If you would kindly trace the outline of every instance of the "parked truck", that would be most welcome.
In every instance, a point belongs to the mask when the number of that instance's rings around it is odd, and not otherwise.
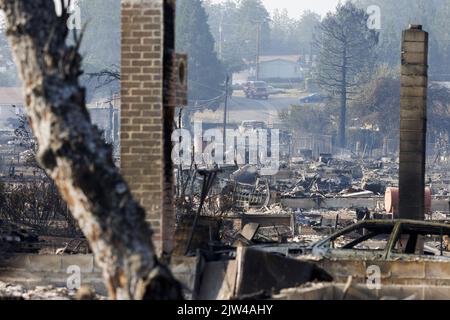
[[[266,101],[269,97],[269,94],[268,87],[267,83],[263,81],[248,81],[244,86],[244,91],[246,98],[255,99],[266,99]]]

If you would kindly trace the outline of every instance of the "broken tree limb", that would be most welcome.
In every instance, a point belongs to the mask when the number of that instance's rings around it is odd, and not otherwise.
[[[81,57],[78,52],[79,38],[74,45],[67,45],[67,13],[57,16],[53,0],[0,0],[0,7],[6,14],[7,34],[20,75],[23,81],[27,116],[39,146],[37,158],[50,177],[56,182],[59,190],[87,238],[103,273],[111,299],[181,299],[181,291],[179,283],[173,278],[169,270],[158,261],[151,238],[152,232],[145,220],[145,211],[133,198],[127,184],[122,177],[113,162],[111,148],[104,141],[99,130],[91,124],[90,117],[85,105],[85,89],[80,86],[78,78],[81,74]]]

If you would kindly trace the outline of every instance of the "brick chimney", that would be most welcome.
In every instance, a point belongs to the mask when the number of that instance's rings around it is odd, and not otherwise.
[[[171,136],[173,129],[174,107],[186,105],[186,56],[175,55],[175,0],[122,0],[121,23],[122,21],[121,42],[122,53],[121,60],[121,170],[134,195],[146,210],[147,218],[154,232],[153,240],[160,252],[171,253],[173,246],[173,237],[175,225],[175,212],[173,202],[173,168],[170,156],[172,147]]]
[[[425,214],[424,198],[425,182],[426,139],[427,119],[427,91],[428,79],[427,75],[428,65],[428,33],[422,30],[422,25],[410,25],[409,29],[403,31],[402,45],[401,88],[400,119],[400,161],[399,184],[399,218],[405,219],[424,220]]]

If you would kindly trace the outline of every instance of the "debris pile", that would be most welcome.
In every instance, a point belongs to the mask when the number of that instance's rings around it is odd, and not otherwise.
[[[345,195],[361,193],[366,196],[383,194],[387,186],[395,185],[397,177],[397,163],[386,159],[384,161],[352,161],[328,158],[326,163],[319,161],[297,161],[291,164],[291,168],[294,178],[289,180],[277,181],[279,183],[275,187],[278,191],[282,192],[282,197],[299,198],[334,197]]]
[[[38,286],[32,289],[28,289],[21,285],[2,282],[0,280],[0,300],[81,300],[86,298],[88,293],[90,300],[104,300],[106,297],[98,295],[91,287],[82,287],[77,290],[69,290],[66,288],[57,288],[53,286]]]
[[[231,246],[240,245],[249,246],[261,244],[300,244],[309,245],[329,234],[363,220],[382,219],[392,219],[392,215],[385,212],[383,196],[387,187],[396,185],[398,177],[398,161],[388,158],[377,160],[364,160],[359,159],[347,160],[323,157],[318,161],[297,159],[284,166],[276,177],[262,177],[256,167],[249,166],[224,174],[220,178],[223,186],[222,195],[226,193],[229,206],[221,215],[222,221],[220,238],[224,245]],[[253,232],[250,237],[243,237],[242,232],[246,227],[250,216],[267,217],[264,222],[258,220],[256,227],[253,223]],[[427,218],[431,220],[448,221],[450,217],[444,212],[436,211]],[[312,202],[300,202],[300,208],[295,208],[296,202],[283,201],[288,199],[313,200],[311,207],[301,205]],[[283,217],[291,217],[291,223],[286,223]],[[430,177],[439,173],[430,171]],[[242,218],[239,223],[232,219]]]
[[[20,225],[12,221],[0,219],[0,253],[3,252],[49,254],[86,254],[90,252],[90,248],[86,239],[82,237],[72,237],[70,238],[57,235],[47,234],[41,230],[35,230],[26,224]]]

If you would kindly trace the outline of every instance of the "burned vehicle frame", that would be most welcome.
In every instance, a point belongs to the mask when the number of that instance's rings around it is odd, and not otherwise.
[[[352,257],[357,258],[380,260],[393,260],[401,258],[414,258],[418,256],[425,256],[430,259],[437,258],[445,258],[450,256],[446,254],[446,237],[450,237],[450,225],[442,223],[408,220],[372,220],[357,223],[341,230],[315,243],[308,251],[314,256],[335,258],[339,259],[339,257],[346,258]],[[385,244],[385,248],[368,248],[368,247],[356,248],[366,241],[375,240],[380,240],[380,236]],[[335,243],[339,238],[354,234],[353,237],[347,237],[349,242],[345,243],[341,248],[336,248]],[[438,243],[438,248],[432,245],[432,243]]]
[[[427,221],[397,220],[364,220],[344,228],[310,245],[306,245],[293,242],[285,243],[276,243],[255,244],[251,246],[264,251],[302,259],[311,259],[315,260],[323,258],[337,260],[357,259],[366,260],[403,260],[408,259],[413,260],[419,257],[429,259],[450,261],[450,224]],[[338,247],[332,242],[344,243]],[[367,242],[372,242],[368,247]]]

